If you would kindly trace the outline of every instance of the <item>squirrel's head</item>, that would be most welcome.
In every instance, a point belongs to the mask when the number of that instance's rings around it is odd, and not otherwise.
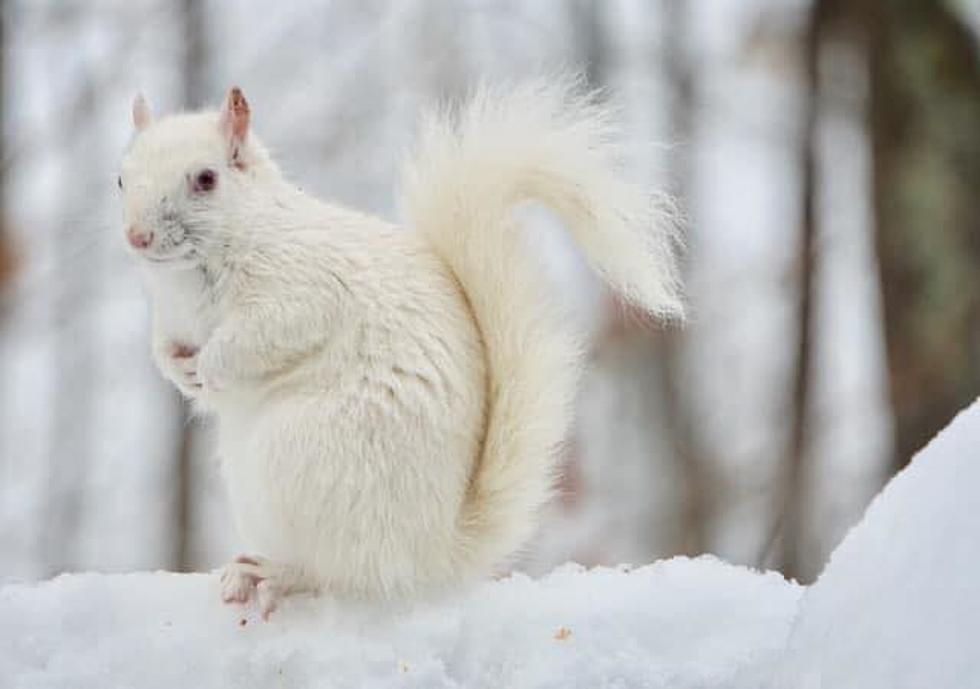
[[[279,172],[264,148],[249,131],[250,109],[242,91],[237,87],[230,90],[220,111],[176,114],[155,121],[143,96],[135,98],[132,112],[135,135],[124,157],[118,182],[124,198],[124,228],[127,243],[141,258],[155,263],[182,266],[198,265],[207,257],[211,247],[228,245],[228,234],[236,224],[233,220],[254,194],[256,182],[279,177]]]

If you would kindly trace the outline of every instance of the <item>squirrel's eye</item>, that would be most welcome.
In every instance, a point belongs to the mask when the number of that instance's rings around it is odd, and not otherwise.
[[[117,185],[120,190],[124,189],[123,188],[123,183],[120,175],[117,178]]]
[[[194,192],[209,192],[215,188],[217,180],[217,173],[213,170],[209,169],[205,169],[199,172],[198,172],[194,180]]]

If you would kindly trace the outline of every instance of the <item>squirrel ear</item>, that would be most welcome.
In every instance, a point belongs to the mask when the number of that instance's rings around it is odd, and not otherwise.
[[[132,107],[132,113],[133,123],[138,132],[144,129],[152,122],[152,116],[149,105],[141,93],[135,97]]]
[[[248,133],[250,118],[250,108],[240,88],[234,86],[229,92],[221,109],[219,120],[219,126],[222,134],[229,143],[229,159],[234,165],[243,166],[240,157],[241,149]]]

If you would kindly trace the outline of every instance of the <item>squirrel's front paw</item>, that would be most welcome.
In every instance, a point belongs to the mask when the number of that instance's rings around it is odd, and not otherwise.
[[[187,397],[196,398],[202,390],[202,385],[198,377],[198,348],[193,346],[180,343],[171,343],[165,354],[167,358],[167,368],[171,378],[180,391]]]
[[[200,387],[207,391],[220,391],[224,388],[223,379],[221,374],[222,368],[222,362],[220,357],[220,353],[217,347],[213,345],[205,346],[201,351],[200,355],[195,357],[196,361],[196,379]]]

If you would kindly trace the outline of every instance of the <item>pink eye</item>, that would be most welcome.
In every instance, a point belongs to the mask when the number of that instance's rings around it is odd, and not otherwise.
[[[205,169],[199,172],[198,172],[194,180],[194,192],[203,193],[212,191],[216,185],[217,179],[217,173],[213,170],[209,169]]]

